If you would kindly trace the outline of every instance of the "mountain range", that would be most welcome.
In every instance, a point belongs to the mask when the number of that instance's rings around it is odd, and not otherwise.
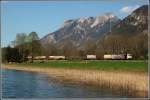
[[[116,16],[110,13],[108,13],[102,16],[92,17],[85,18],[81,18],[66,20],[61,28],[60,28],[56,31],[52,33],[50,33],[43,37],[40,41],[43,46],[47,46],[46,44],[50,43],[54,43],[56,46],[61,47],[64,41],[65,42],[66,40],[70,40],[78,47],[82,47],[87,40],[97,41],[101,38],[103,38],[110,35],[119,35],[134,36],[138,34],[144,33],[148,33],[148,5],[143,5],[134,11],[129,15],[122,20],[120,19]]]

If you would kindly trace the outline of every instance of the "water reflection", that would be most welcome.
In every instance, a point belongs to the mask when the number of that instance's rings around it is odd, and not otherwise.
[[[95,87],[89,86],[70,83],[64,82],[60,82],[50,79],[47,75],[43,74],[36,73],[30,72],[19,71],[13,70],[3,70],[2,75],[3,73],[2,86],[2,90],[3,88],[2,94],[3,92],[3,98],[54,98],[58,97],[63,98],[81,98],[96,97],[94,98],[103,97],[125,97],[118,94],[112,94],[112,92],[102,90],[102,89]]]

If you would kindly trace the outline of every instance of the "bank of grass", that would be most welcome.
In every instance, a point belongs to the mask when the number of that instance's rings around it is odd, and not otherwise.
[[[146,60],[95,60],[97,61],[93,60],[89,60],[77,61],[59,60],[52,60],[50,61],[46,61],[43,63],[39,62],[41,61],[36,61],[33,63],[28,63],[12,64],[7,64],[9,65],[13,65],[20,66],[24,67],[24,66],[28,67],[30,66],[35,67],[39,67],[46,68],[44,67],[48,68],[46,67],[53,68],[59,68],[76,69],[84,69],[97,70],[114,71],[129,71],[140,72],[144,72],[148,73],[148,61]]]

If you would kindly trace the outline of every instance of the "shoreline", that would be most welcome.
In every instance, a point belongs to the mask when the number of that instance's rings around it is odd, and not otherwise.
[[[138,97],[147,97],[148,95],[148,74],[140,73],[134,73],[128,72],[130,73],[122,72],[105,71],[95,70],[87,70],[73,69],[55,68],[48,68],[30,67],[32,66],[25,67],[21,67],[13,65],[2,65],[2,69],[12,70],[16,70],[33,72],[44,73],[53,78],[59,81],[67,81],[81,83],[89,85],[92,85],[101,87],[105,87],[111,90],[114,90],[124,92],[122,91],[131,92],[129,93],[133,92],[133,96]],[[120,90],[121,89],[123,90]]]

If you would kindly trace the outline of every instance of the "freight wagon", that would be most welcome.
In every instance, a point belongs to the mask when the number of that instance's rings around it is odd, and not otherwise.
[[[96,55],[87,55],[86,58],[88,60],[96,60],[97,59]]]
[[[46,60],[46,56],[37,56],[33,58],[35,59],[33,60]]]
[[[48,56],[48,60],[65,60],[65,56]]]

